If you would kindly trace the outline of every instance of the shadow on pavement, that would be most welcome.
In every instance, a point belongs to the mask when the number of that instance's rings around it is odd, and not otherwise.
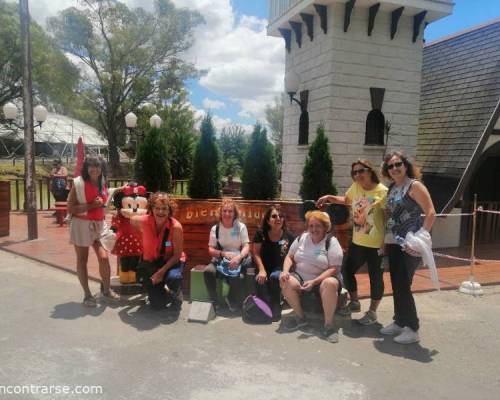
[[[168,325],[174,323],[179,319],[180,313],[180,309],[171,309],[167,307],[161,310],[154,310],[144,302],[138,306],[135,304],[131,304],[121,309],[118,313],[121,321],[133,327],[139,331],[146,331],[154,329],[162,325]]]
[[[104,311],[106,307],[102,305],[98,305],[98,307],[91,308],[83,306],[81,302],[69,302],[56,305],[50,316],[51,318],[58,319],[74,320],[80,318],[87,316],[100,316]]]
[[[384,337],[383,340],[375,340],[373,343],[374,347],[379,351],[394,356],[409,359],[423,363],[429,363],[433,361],[433,357],[440,353],[439,351],[430,349],[423,347],[418,343],[408,345],[404,345],[394,342],[392,337]]]

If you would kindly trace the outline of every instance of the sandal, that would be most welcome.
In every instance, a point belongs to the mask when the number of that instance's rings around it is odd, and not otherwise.
[[[96,298],[92,295],[86,295],[83,300],[82,304],[86,307],[97,307],[97,303]]]

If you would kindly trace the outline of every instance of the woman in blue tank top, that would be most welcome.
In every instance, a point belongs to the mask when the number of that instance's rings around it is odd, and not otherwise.
[[[416,233],[421,230],[430,231],[435,220],[435,212],[431,197],[427,189],[420,181],[421,174],[419,170],[403,153],[398,151],[390,154],[385,157],[382,169],[382,174],[391,180],[387,197],[386,211],[387,215],[387,227],[385,240],[389,261],[390,276],[393,290],[394,312],[394,322],[381,329],[380,333],[386,335],[396,335],[393,341],[403,344],[419,342],[419,323],[414,299],[411,290],[414,273],[421,261],[420,256],[405,246],[405,239],[408,232]]]

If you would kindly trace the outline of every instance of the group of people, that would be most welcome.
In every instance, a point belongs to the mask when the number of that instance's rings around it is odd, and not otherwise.
[[[360,310],[355,273],[366,263],[370,280],[370,307],[358,321],[362,326],[377,323],[377,309],[384,293],[382,257],[388,255],[394,305],[394,321],[380,330],[381,334],[395,336],[394,341],[403,344],[418,342],[419,321],[411,287],[413,276],[420,263],[420,255],[408,244],[407,234],[428,234],[435,220],[435,212],[429,192],[419,179],[421,171],[401,152],[393,152],[384,158],[381,173],[390,183],[387,187],[382,184],[376,171],[367,160],[356,160],[351,167],[352,185],[343,196],[325,195],[316,201],[317,210],[306,212],[306,231],[296,238],[287,228],[285,216],[278,205],[272,205],[265,212],[262,223],[251,241],[245,224],[239,219],[238,208],[232,199],[222,199],[219,222],[210,229],[208,251],[211,260],[204,270],[204,278],[208,294],[213,303],[217,305],[217,279],[222,278],[229,288],[225,301],[231,310],[240,308],[243,301],[242,277],[249,266],[256,266],[256,295],[271,307],[273,321],[281,320],[281,301],[283,297],[294,312],[294,316],[281,322],[284,331],[293,331],[306,327],[308,323],[302,306],[301,297],[311,294],[320,299],[324,317],[322,336],[330,342],[338,342],[338,332],[334,326],[334,313],[349,315]],[[181,225],[172,215],[172,208],[167,193],[157,192],[148,198],[148,215],[131,217],[131,224],[142,235],[143,253],[140,267],[150,271],[147,289],[150,305],[155,308],[180,307],[182,273],[187,259],[183,249],[183,230]],[[96,306],[96,301],[88,286],[87,263],[89,247],[93,247],[98,259],[102,281],[101,290],[103,296],[114,299],[118,297],[110,288],[110,268],[107,253],[99,241],[104,229],[104,208],[108,195],[105,183],[105,163],[98,158],[87,157],[82,166],[81,182],[73,186],[68,197],[68,207],[71,214],[71,240],[77,255],[77,273],[84,292],[84,306]],[[352,241],[345,256],[338,241],[331,233],[330,216],[321,210],[328,202],[351,206],[353,225]],[[349,292],[349,303],[338,302],[343,287]]]

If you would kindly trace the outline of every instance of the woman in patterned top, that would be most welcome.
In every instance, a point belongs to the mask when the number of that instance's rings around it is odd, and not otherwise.
[[[414,299],[411,290],[412,280],[416,269],[421,261],[420,256],[405,245],[405,239],[408,232],[417,233],[422,230],[429,232],[435,220],[435,211],[431,197],[427,189],[420,181],[421,173],[402,152],[398,151],[390,154],[385,157],[381,173],[392,181],[388,191],[386,209],[388,220],[385,240],[389,261],[390,276],[393,290],[394,312],[394,322],[381,329],[380,333],[386,335],[397,335],[393,340],[398,343],[405,344],[419,342],[419,323]]]

